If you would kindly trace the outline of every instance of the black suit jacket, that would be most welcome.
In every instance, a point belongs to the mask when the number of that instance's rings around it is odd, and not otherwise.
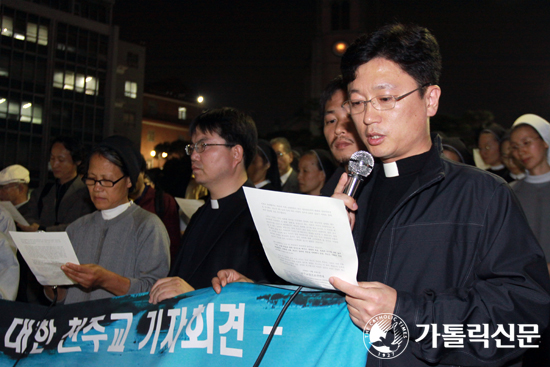
[[[299,184],[298,185],[297,171],[293,170],[285,183],[282,187],[282,191],[285,192],[296,193],[300,193]]]

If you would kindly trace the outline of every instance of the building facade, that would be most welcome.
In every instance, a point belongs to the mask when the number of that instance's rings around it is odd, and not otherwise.
[[[47,178],[47,163],[49,155],[49,143],[53,137],[64,135],[75,137],[89,147],[114,133],[126,135],[139,145],[141,125],[141,99],[145,54],[143,47],[122,42],[118,40],[118,28],[112,24],[112,8],[115,0],[3,0],[0,4],[1,27],[0,46],[0,167],[15,164],[21,164],[30,170],[32,183],[44,183]],[[124,88],[127,80],[134,84],[128,84],[128,91]]]
[[[190,141],[189,126],[192,120],[202,112],[203,106],[199,103],[191,102],[170,96],[165,96],[152,93],[144,93],[143,98],[143,116],[141,138],[141,152],[147,163],[147,168],[159,168],[163,166],[164,160],[162,156],[158,156],[161,152],[154,151],[155,147],[162,143],[169,143],[177,140]]]

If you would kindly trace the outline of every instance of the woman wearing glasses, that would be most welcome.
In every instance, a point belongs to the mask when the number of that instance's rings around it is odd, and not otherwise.
[[[128,195],[135,187],[140,169],[140,156],[128,139],[120,136],[111,136],[94,148],[89,159],[86,173],[83,179],[88,188],[93,203],[98,210],[77,220],[68,227],[67,231],[81,265],[67,263],[60,268],[77,284],[66,289],[65,303],[73,303],[149,291],[156,280],[166,276],[169,270],[169,237],[163,224],[157,216],[143,209],[129,201]],[[61,299],[65,294],[59,294]]]
[[[549,149],[550,141],[550,124],[539,116],[532,114],[527,114],[518,118],[513,124],[510,137],[511,147],[515,158],[525,166],[528,175],[523,179],[515,182],[511,185],[523,208],[530,226],[538,240],[545,253],[547,263],[550,263],[550,227],[549,223],[550,213],[550,153]]]

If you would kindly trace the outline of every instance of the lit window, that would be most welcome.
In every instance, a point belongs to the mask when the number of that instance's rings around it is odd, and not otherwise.
[[[76,74],[75,85],[75,91],[78,92],[83,93],[85,89],[86,78],[85,75],[81,74]]]
[[[178,119],[185,120],[186,118],[186,108],[184,107],[179,107],[178,110]]]
[[[66,71],[64,76],[63,89],[70,90],[74,90],[75,80],[75,75],[73,72],[67,71]]]
[[[76,74],[76,78],[74,73],[70,71],[65,71],[56,70],[54,73],[54,77],[53,84],[54,88],[59,88],[69,90],[74,90],[80,93],[84,93],[88,95],[98,95],[98,82],[97,78],[91,76],[87,76],[83,74]]]
[[[137,83],[135,82],[126,81],[125,83],[125,87],[124,94],[126,97],[133,98],[133,99],[137,98]]]
[[[9,17],[5,16],[3,16],[2,19],[2,29],[1,33],[3,36],[7,36],[9,37],[13,36],[13,19]]]
[[[34,24],[29,22],[27,25],[27,29],[26,33],[27,37],[27,41],[32,42],[36,42],[41,45],[48,45],[48,30],[47,26]]]
[[[89,76],[85,78],[86,85],[86,89],[85,93],[88,95],[97,95],[98,93],[98,83],[99,85],[97,78]]]

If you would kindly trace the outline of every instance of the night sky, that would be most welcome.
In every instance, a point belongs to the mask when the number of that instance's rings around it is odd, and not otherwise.
[[[273,127],[292,118],[308,99],[312,41],[315,34],[315,0],[238,1],[190,0],[164,1],[116,0],[113,22],[120,26],[121,39],[133,42],[143,42],[147,48],[146,83],[168,78],[180,78],[188,87],[205,96],[207,107],[234,106],[252,114],[261,132],[271,131]],[[508,126],[523,113],[536,113],[550,121],[550,0],[430,1],[394,0],[367,2],[373,8],[366,16],[367,32],[391,21],[413,22],[431,29],[439,42],[443,59],[443,72],[440,84],[442,92],[439,114],[461,116],[468,110],[489,109],[503,126]]]

